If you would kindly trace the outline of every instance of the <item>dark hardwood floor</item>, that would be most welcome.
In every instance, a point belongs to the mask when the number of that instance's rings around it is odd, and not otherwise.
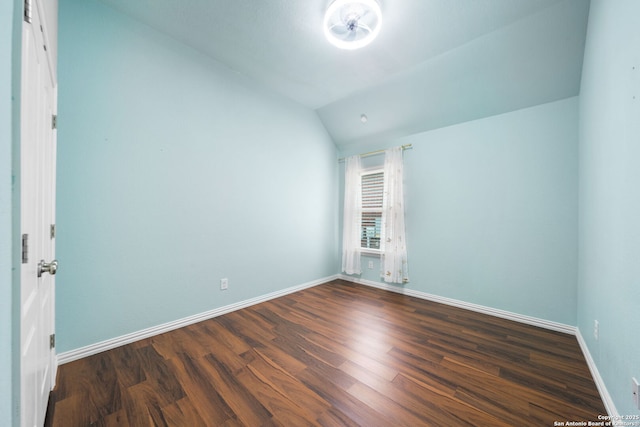
[[[55,427],[92,426],[400,426],[553,426],[555,422],[596,420],[605,410],[575,337],[448,306],[341,281],[335,281],[60,366],[57,386],[51,396],[46,425]]]

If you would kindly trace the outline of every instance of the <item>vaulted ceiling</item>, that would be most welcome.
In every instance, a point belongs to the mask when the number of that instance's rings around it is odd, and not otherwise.
[[[324,12],[332,0],[99,0],[188,45],[276,92],[316,111],[338,147],[360,142],[377,142],[578,95],[579,91],[589,6],[589,0],[379,0],[383,14],[382,31],[372,44],[356,51],[340,50],[326,41],[322,26]],[[365,113],[369,119],[365,124],[359,119]]]

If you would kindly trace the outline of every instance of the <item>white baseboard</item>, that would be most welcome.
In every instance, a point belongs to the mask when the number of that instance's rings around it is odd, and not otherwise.
[[[345,275],[343,274],[338,278],[348,281],[423,299],[465,309],[543,328],[576,336],[577,340],[591,372],[592,376],[608,414],[613,419],[620,419],[616,408],[585,342],[578,328],[573,326],[528,316],[493,308],[435,295],[409,289],[401,287]]]
[[[575,335],[576,331],[576,327],[520,314],[453,299],[410,289],[407,288],[345,275],[339,275],[341,279],[364,285],[394,292],[418,298],[448,305],[498,317],[548,329],[568,334]]]
[[[96,343],[76,349],[58,354],[57,359],[59,365],[67,363],[137,341],[157,335],[215,317],[257,304],[321,284],[340,278],[340,275],[334,275],[295,286],[247,300],[225,306],[156,326]]]
[[[600,374],[596,364],[580,331],[579,328],[576,328],[576,337],[577,339],[593,378],[604,404],[608,414],[612,419],[617,420],[621,419],[611,396],[608,391]]]

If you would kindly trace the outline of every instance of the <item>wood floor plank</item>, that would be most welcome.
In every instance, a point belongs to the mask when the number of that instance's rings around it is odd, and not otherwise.
[[[303,407],[299,406],[296,400],[292,400],[290,396],[282,394],[276,385],[275,385],[258,370],[249,366],[237,375],[237,380],[247,388],[251,390],[256,399],[272,414],[273,418],[284,425],[297,426],[315,426],[320,425],[315,422],[316,417],[313,412]]]
[[[186,391],[185,396],[191,403],[201,416],[210,425],[220,425],[229,419],[234,418],[235,413],[224,398],[220,393],[221,389],[217,387],[215,382],[206,369],[207,364],[202,362],[201,359],[193,358],[188,354],[182,354],[177,357],[172,359],[171,362]]]
[[[142,362],[133,346],[123,346],[114,349],[107,353],[111,360],[119,383],[126,388],[140,383],[146,380],[146,375],[142,366]]]
[[[259,401],[255,396],[252,391],[236,380],[236,374],[241,371],[231,372],[225,364],[218,359],[212,353],[203,359],[203,366],[210,381],[212,386],[224,397],[227,405],[231,408],[242,425],[259,425],[265,420],[271,419],[272,415]]]
[[[351,420],[360,426],[393,426],[393,418],[388,418],[377,410],[377,408],[372,408],[346,391],[356,383],[355,379],[345,380],[346,377],[341,375],[329,376],[310,368],[300,373],[301,381],[332,405],[338,413]]]
[[[386,396],[383,389],[380,391],[370,387],[363,383],[357,381],[348,391],[351,395],[371,408],[375,408],[388,418],[395,420],[393,425],[410,427],[424,425],[429,421],[425,418],[429,415],[423,412],[423,418],[410,411],[405,406],[407,401],[396,401]]]
[[[252,348],[246,341],[242,340],[239,336],[235,335],[229,330],[213,319],[211,321],[205,322],[201,322],[192,326],[200,329],[204,336],[206,336],[208,340],[207,346],[210,353],[215,350],[224,347],[231,351],[232,354],[239,355],[244,353]]]
[[[288,373],[285,369],[256,351],[255,356],[248,365],[249,369],[262,378],[264,382],[269,384],[273,390],[282,395],[287,397],[293,401],[298,405],[318,415],[329,409],[330,405],[316,394],[316,393],[309,389],[292,375]]]
[[[187,397],[181,399],[170,405],[165,406],[162,410],[165,419],[169,425],[177,426],[178,425],[182,426],[205,427],[211,426],[213,424],[205,422],[198,412],[193,406],[189,398]]]
[[[79,426],[86,426],[98,419],[97,410],[92,406],[88,395],[76,394],[55,402],[55,411],[48,410],[47,417],[48,424],[54,427]]]
[[[227,427],[312,426],[490,426],[503,427],[517,425],[552,426],[555,421],[595,421],[605,410],[575,336],[394,293],[337,280],[60,366],[56,388],[51,395],[45,426],[65,427],[104,426],[223,426]]]
[[[430,424],[446,426],[455,425],[464,425],[502,427],[512,426],[513,424],[504,419],[480,409],[461,400],[455,398],[441,399],[441,394],[432,388],[425,388],[420,382],[401,373],[394,381],[395,386],[405,391],[411,398],[414,404],[421,413],[429,414],[428,422]]]

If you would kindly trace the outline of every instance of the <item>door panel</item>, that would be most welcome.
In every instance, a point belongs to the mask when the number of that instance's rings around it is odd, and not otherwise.
[[[21,426],[43,426],[48,399],[56,366],[54,349],[50,348],[50,336],[54,330],[53,314],[54,282],[53,276],[49,273],[39,274],[38,267],[40,261],[51,262],[55,254],[54,241],[50,234],[50,225],[53,224],[55,192],[55,131],[52,127],[52,116],[55,110],[55,84],[47,58],[41,21],[41,10],[35,2],[31,10],[31,23],[23,22],[21,110],[21,141],[20,152],[21,164],[20,183],[21,205],[21,233],[28,236],[26,255],[21,268]]]

